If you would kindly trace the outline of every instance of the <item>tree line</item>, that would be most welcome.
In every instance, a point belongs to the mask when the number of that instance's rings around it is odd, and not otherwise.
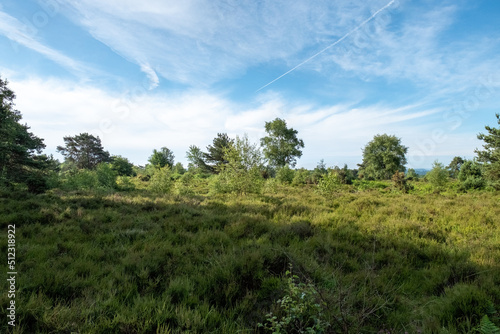
[[[395,135],[377,134],[362,150],[363,160],[356,170],[338,167],[327,169],[322,160],[312,172],[302,169],[293,171],[304,147],[304,141],[298,137],[298,131],[287,126],[286,120],[278,118],[265,123],[266,136],[260,139],[260,143],[251,143],[246,135],[231,138],[225,133],[219,133],[205,149],[192,145],[186,153],[188,164],[187,169],[180,163],[176,164],[173,152],[168,147],[153,150],[146,166],[134,166],[127,158],[111,154],[103,148],[100,138],[87,133],[63,137],[64,145],[56,148],[64,157],[64,163],[42,153],[45,146],[42,139],[30,132],[26,124],[21,124],[22,114],[14,108],[15,93],[8,88],[8,81],[0,79],[0,187],[11,188],[18,184],[24,184],[30,192],[42,192],[50,187],[50,178],[56,175],[69,175],[106,184],[112,184],[118,175],[127,184],[126,178],[139,174],[144,181],[154,180],[157,184],[166,183],[176,175],[182,175],[186,173],[217,176],[215,186],[221,191],[234,191],[247,192],[257,191],[266,178],[278,178],[291,183],[294,176],[304,183],[322,183],[323,187],[350,183],[353,179],[374,180],[392,180],[404,191],[410,189],[406,181],[418,178],[414,170],[405,168],[407,149]],[[486,126],[487,134],[479,133],[478,138],[484,142],[483,149],[474,151],[478,156],[471,161],[456,156],[447,167],[436,161],[427,176],[428,180],[437,186],[443,186],[450,177],[461,180],[464,189],[483,188],[488,183],[500,190],[500,128]],[[500,114],[495,115],[500,125]]]

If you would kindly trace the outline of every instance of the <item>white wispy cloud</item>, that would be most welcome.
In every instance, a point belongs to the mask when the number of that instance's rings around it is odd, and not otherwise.
[[[131,102],[118,95],[95,88],[66,81],[32,79],[19,81],[11,80],[10,86],[17,94],[16,107],[23,113],[24,119],[35,134],[45,139],[48,153],[55,153],[55,146],[63,144],[62,137],[88,131],[100,137],[105,148],[113,154],[120,154],[139,164],[144,164],[154,148],[166,146],[173,150],[177,161],[185,162],[185,153],[192,144],[204,149],[219,132],[226,132],[232,137],[247,133],[252,141],[256,142],[265,135],[264,123],[278,117],[285,119],[290,126],[299,131],[299,136],[306,144],[303,157],[298,164],[312,169],[318,160],[324,157],[329,165],[347,163],[354,167],[354,161],[361,162],[361,148],[378,133],[394,134],[401,138],[414,154],[426,156],[424,161],[428,166],[438,154],[453,155],[460,146],[461,151],[470,147],[471,154],[478,143],[470,139],[474,134],[463,136],[448,133],[448,139],[432,143],[432,150],[424,150],[416,145],[423,138],[431,138],[437,125],[429,124],[420,124],[416,121],[437,113],[440,109],[427,109],[420,105],[410,105],[397,108],[381,105],[373,105],[355,108],[346,104],[326,107],[292,101],[277,94],[260,95],[251,107],[233,102],[223,96],[203,90],[196,90],[169,94],[149,93],[138,100]],[[418,168],[423,163],[416,159]]]
[[[290,2],[285,0],[256,2],[252,1],[218,0],[163,1],[151,0],[141,2],[112,0],[108,1],[84,0],[77,2],[58,0],[62,12],[87,30],[98,40],[104,43],[125,58],[138,64],[149,64],[160,75],[170,80],[195,85],[208,85],[223,78],[238,76],[251,66],[279,59],[287,62],[306,48],[331,44],[388,2],[381,0],[368,3],[361,1],[312,2],[305,0]]]
[[[145,73],[147,76],[150,82],[149,87],[150,90],[156,88],[159,84],[159,79],[156,73],[151,67],[149,64],[141,64],[141,71]]]
[[[31,31],[29,27],[15,18],[0,10],[0,33],[12,41],[39,53],[73,73],[80,75],[93,71],[90,67],[67,56],[63,53],[46,45],[36,38],[36,31]]]

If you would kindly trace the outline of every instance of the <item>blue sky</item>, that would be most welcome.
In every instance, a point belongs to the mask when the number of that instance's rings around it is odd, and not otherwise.
[[[347,164],[353,169],[362,159],[362,148],[377,134],[395,134],[408,148],[408,167],[428,169],[436,159],[447,165],[454,155],[471,158],[482,143],[475,137],[488,125],[496,125],[495,113],[500,112],[500,2],[496,0],[473,1],[345,0],[332,1],[322,0],[247,0],[107,0],[56,0],[34,1],[0,0],[0,73],[17,95],[16,104],[34,133],[45,140],[47,152],[61,159],[54,149],[63,143],[63,137],[87,131],[100,137],[105,148],[112,154],[125,156],[137,164],[145,164],[153,149],[165,146],[173,150],[177,161],[186,163],[185,153],[191,144],[205,148],[220,131],[233,136],[247,134],[254,143],[264,136],[264,123],[280,116],[297,131],[306,144],[298,167],[314,168],[321,158],[330,166]]]

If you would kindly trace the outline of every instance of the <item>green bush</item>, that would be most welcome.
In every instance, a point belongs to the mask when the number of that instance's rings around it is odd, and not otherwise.
[[[306,169],[302,168],[298,170],[297,170],[291,183],[292,185],[297,186],[312,183],[311,172]]]
[[[117,173],[116,173],[108,163],[102,163],[97,166],[96,173],[98,182],[100,187],[106,188],[108,189],[112,189],[116,188]]]
[[[225,158],[228,164],[222,164],[218,175],[211,180],[210,185],[210,189],[212,193],[225,193],[229,192],[244,193],[260,193],[264,182],[262,175],[263,166],[262,165],[262,155],[257,145],[250,143],[246,135],[241,138],[237,136],[234,145],[225,150]]]
[[[289,333],[299,333],[316,334],[325,333],[330,324],[323,319],[324,315],[323,313],[326,305],[320,298],[318,293],[312,283],[305,284],[299,281],[299,277],[291,274],[291,270],[286,272],[287,280],[287,284],[284,296],[276,302],[278,309],[275,315],[273,312],[268,313],[266,317],[267,322],[263,324],[259,322],[259,326],[274,334]]]
[[[337,173],[333,171],[331,171],[321,179],[320,180],[318,184],[318,190],[321,194],[326,195],[335,193],[340,191],[343,187],[343,183],[341,179]]]
[[[85,169],[81,169],[69,173],[63,184],[63,187],[69,190],[92,190],[97,188],[99,183],[96,171],[93,171]]]
[[[296,172],[287,165],[286,165],[282,167],[277,169],[276,174],[276,179],[280,182],[284,184],[291,184],[293,180]]]
[[[435,189],[440,189],[444,187],[448,182],[449,177],[449,173],[442,163],[435,161],[432,170],[427,173],[425,177],[429,182]]]
[[[118,176],[116,182],[117,187],[119,190],[126,191],[130,191],[135,189],[135,184],[132,182],[130,177],[128,176]]]
[[[149,189],[154,192],[157,193],[165,194],[170,192],[173,186],[173,181],[171,177],[172,172],[168,165],[161,168],[155,170],[149,182]]]
[[[192,172],[188,171],[181,175],[176,181],[175,186],[174,185],[176,194],[181,195],[191,195],[195,193],[194,190],[195,176]]]
[[[483,178],[482,167],[477,161],[473,160],[468,160],[463,163],[461,167],[458,175],[458,179],[463,182],[467,180],[467,179],[471,177],[476,178]]]
[[[487,183],[486,180],[481,177],[469,176],[467,179],[462,182],[459,189],[464,191],[474,189],[484,189]]]

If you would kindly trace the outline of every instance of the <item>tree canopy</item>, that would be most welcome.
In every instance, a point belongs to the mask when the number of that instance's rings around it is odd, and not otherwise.
[[[7,184],[14,182],[27,182],[31,176],[41,177],[40,172],[48,166],[50,160],[44,155],[40,155],[45,146],[42,139],[29,132],[29,127],[20,123],[22,116],[20,112],[14,109],[15,93],[7,87],[8,83],[0,78],[0,183]]]
[[[134,176],[135,173],[133,167],[134,167],[132,163],[126,158],[118,155],[119,156],[112,156],[111,158],[112,166],[111,164],[111,169],[117,173],[117,175],[122,176]]]
[[[267,132],[268,136],[261,138],[261,144],[265,158],[268,159],[270,165],[276,167],[282,167],[288,164],[293,167],[296,165],[296,160],[302,156],[301,148],[304,148],[304,143],[302,139],[297,138],[298,131],[292,128],[288,128],[285,120],[277,118],[275,120],[265,123],[265,131]]]
[[[203,154],[206,165],[210,168],[212,172],[218,172],[222,165],[228,163],[227,159],[225,158],[225,154],[227,150],[234,146],[234,140],[230,138],[226,133],[218,133],[214,139],[212,145],[207,146],[207,152]]]
[[[196,145],[191,145],[186,153],[186,156],[189,162],[188,164],[188,168],[191,169],[193,168],[199,171],[206,172],[210,172],[212,171],[211,167],[206,164],[205,162],[205,158],[204,154],[199,147],[195,146]]]
[[[478,138],[486,143],[483,146],[483,150],[476,149],[475,151],[478,155],[478,160],[484,163],[485,174],[487,178],[492,181],[496,182],[500,181],[500,128],[496,128],[488,126],[485,126],[485,128],[488,132],[488,134],[479,133]],[[500,126],[500,114],[496,114],[496,117]]]
[[[65,146],[57,146],[57,151],[61,153],[65,158],[66,162],[73,164],[77,169],[95,169],[100,162],[111,162],[111,158],[109,153],[103,149],[100,138],[87,133],[82,133],[78,135],[64,137]]]
[[[162,168],[166,166],[172,168],[174,164],[174,159],[175,157],[172,151],[166,147],[163,147],[159,150],[153,149],[153,154],[149,157],[148,162],[149,160],[150,164],[157,168]]]
[[[373,140],[368,143],[363,150],[363,161],[360,167],[360,173],[364,178],[380,180],[385,179],[389,179],[397,172],[405,172],[405,167],[404,166],[407,162],[405,155],[407,152],[408,148],[402,145],[400,139],[393,135],[381,134],[383,135],[375,135]]]
[[[455,156],[447,167],[450,173],[450,176],[453,178],[457,178],[460,171],[461,166],[463,165],[465,161],[462,157],[456,156]]]

